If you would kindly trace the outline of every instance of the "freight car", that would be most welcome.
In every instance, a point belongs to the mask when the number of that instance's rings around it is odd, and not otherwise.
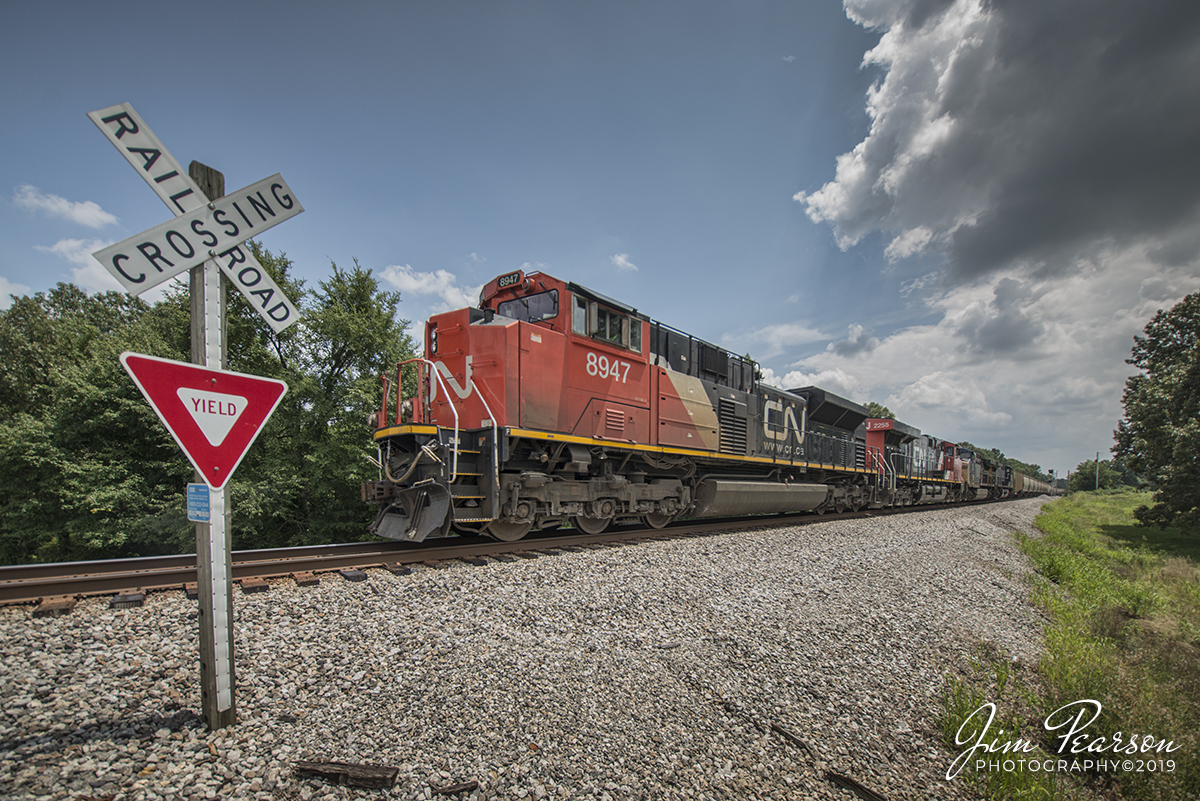
[[[783,390],[759,382],[753,362],[650,318],[630,306],[579,285],[538,272],[517,271],[497,277],[482,289],[479,306],[433,315],[424,326],[424,357],[399,364],[394,375],[382,377],[382,402],[371,420],[381,476],[363,485],[363,499],[381,507],[370,531],[390,539],[416,541],[454,529],[512,542],[533,530],[569,524],[587,533],[599,533],[615,520],[635,518],[658,529],[674,519],[929,504],[1037,492],[1038,484],[897,421],[872,419],[865,407],[814,386]]]

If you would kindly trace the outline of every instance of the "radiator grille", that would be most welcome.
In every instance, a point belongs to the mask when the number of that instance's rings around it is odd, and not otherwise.
[[[720,450],[725,453],[742,454],[747,453],[747,421],[744,410],[746,405],[730,399],[721,398],[719,403],[718,418],[720,429]]]

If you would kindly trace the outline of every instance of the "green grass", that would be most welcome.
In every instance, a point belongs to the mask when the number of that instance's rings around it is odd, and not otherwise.
[[[1149,500],[1148,494],[1129,492],[1076,493],[1046,505],[1035,522],[1041,537],[1018,536],[1021,549],[1031,558],[1038,573],[1032,592],[1034,601],[1046,611],[1045,652],[1035,669],[1002,676],[1004,655],[987,651],[960,677],[951,678],[944,698],[945,718],[942,725],[948,747],[959,752],[953,737],[976,697],[995,702],[1000,710],[1007,710],[1009,730],[1037,740],[1045,751],[1057,756],[1061,742],[1042,727],[1047,716],[1064,705],[1093,698],[1104,706],[1101,716],[1085,730],[1090,739],[1152,735],[1157,740],[1170,740],[1177,748],[1170,754],[1133,755],[1133,759],[1174,759],[1174,773],[1120,772],[1046,785],[1047,775],[1023,777],[1043,782],[1000,787],[995,773],[976,773],[974,780],[989,798],[1053,798],[1098,795],[1135,799],[1200,798],[1200,569],[1200,543],[1171,529],[1137,527],[1132,511]],[[1004,782],[1016,782],[1020,774],[1004,775]]]
[[[943,690],[942,703],[944,711],[940,723],[943,742],[957,755],[975,743],[996,741],[1001,744],[1018,740],[1035,743],[1040,735],[1034,711],[1037,707],[1036,680],[1031,669],[1009,659],[990,643],[983,643],[962,676],[951,676]],[[974,753],[952,781],[966,783],[987,798],[1020,801],[1032,800],[1061,801],[1068,798],[1069,783],[1062,780],[1057,774],[1019,770],[975,770],[976,759],[1003,761],[1017,756],[1040,760],[1049,758],[1044,748],[1039,747],[1033,751],[1016,754]],[[987,714],[978,712],[983,704],[995,703],[995,718],[981,740],[980,735],[987,724]]]

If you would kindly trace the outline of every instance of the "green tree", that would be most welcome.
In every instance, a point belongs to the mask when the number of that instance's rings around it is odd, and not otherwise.
[[[177,550],[187,530],[178,489],[189,473],[178,457],[178,449],[121,367],[118,356],[125,349],[171,358],[182,357],[161,334],[162,315],[137,298],[113,292],[89,296],[77,287],[61,284],[49,292],[15,299],[12,306],[0,314],[0,356],[6,367],[0,374],[0,561],[7,563],[87,559]]]
[[[971,450],[977,455],[994,462],[1002,464],[1007,464],[1007,460],[1002,452],[996,449],[980,447],[966,441],[958,443],[959,447],[965,448]]]
[[[1125,413],[1115,433],[1116,444],[1112,451],[1132,470],[1157,486],[1153,506],[1141,506],[1134,514],[1144,524],[1155,523],[1164,527],[1176,521],[1186,530],[1200,534],[1200,296],[1200,292],[1189,295],[1170,310],[1160,310],[1144,328],[1145,336],[1135,336],[1131,358],[1126,361],[1142,372],[1127,379],[1123,400]]]
[[[1049,474],[1043,472],[1039,464],[1027,463],[1011,458],[1006,458],[1005,463],[1015,471],[1042,481],[1048,482],[1052,480]]]
[[[872,419],[895,419],[895,414],[886,406],[874,402],[870,402],[865,405],[869,414]]]
[[[1096,460],[1088,460],[1077,465],[1068,482],[1068,490],[1072,492],[1092,491],[1097,489],[1097,475],[1099,483],[1098,489],[1111,489],[1125,485],[1124,472],[1113,462],[1104,459],[1099,462],[1099,474],[1097,474],[1097,464]]]
[[[397,317],[400,294],[381,290],[373,274],[356,263],[346,271],[331,263],[331,275],[311,291],[289,277],[292,264],[285,254],[273,255],[252,242],[255,256],[301,310],[300,323],[277,335],[243,299],[230,300],[229,368],[286,380],[289,390],[231,481],[235,548],[262,548],[364,539],[374,509],[361,501],[360,484],[377,476],[366,456],[372,455],[366,419],[379,406],[380,374],[414,353],[413,339],[404,332],[409,323]]]
[[[17,299],[0,317],[0,461],[0,562],[10,564],[188,552],[194,548],[194,531],[183,510],[183,486],[194,477],[190,466],[118,361],[125,349],[188,362],[190,305],[186,290],[176,289],[155,306],[119,293],[89,295],[75,286],[61,285],[47,293]],[[359,485],[376,474],[364,455],[372,454],[366,417],[378,406],[379,374],[413,353],[413,343],[397,313],[399,294],[382,291],[368,269],[332,267],[332,274],[312,291],[290,277],[291,263],[283,254],[273,255],[251,242],[256,257],[300,309],[300,322],[277,335],[232,288],[228,297],[227,368],[286,380],[290,389],[231,480],[235,549],[364,539],[372,508],[361,502]]]
[[[1028,463],[1008,457],[998,449],[981,447],[965,441],[957,444],[961,447],[966,448],[987,459],[1009,467],[1015,471],[1023,474],[1049,483],[1054,480],[1048,473],[1043,473],[1040,465]]]

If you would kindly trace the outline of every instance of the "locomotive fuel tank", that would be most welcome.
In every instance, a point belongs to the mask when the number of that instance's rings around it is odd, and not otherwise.
[[[790,484],[766,483],[758,481],[722,480],[705,479],[697,484],[695,506],[691,513],[695,517],[729,516],[809,511],[815,509],[825,503],[830,488],[822,484]]]

